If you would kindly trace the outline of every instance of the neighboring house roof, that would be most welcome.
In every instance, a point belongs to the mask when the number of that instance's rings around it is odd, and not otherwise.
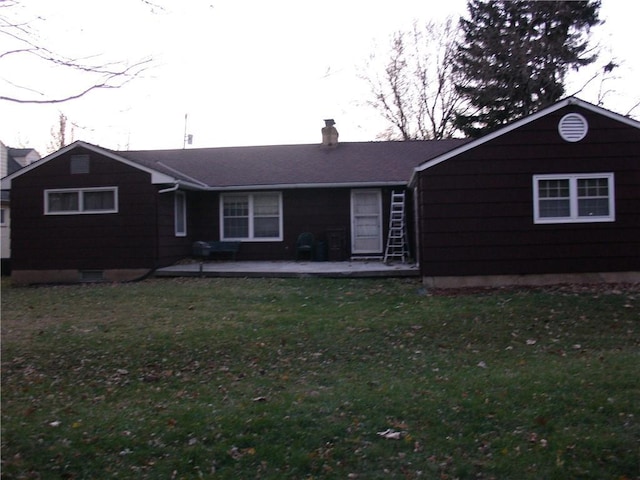
[[[39,153],[34,149],[30,148],[15,148],[7,147],[8,162],[7,169],[7,174],[12,174],[30,163],[39,159],[40,157]]]
[[[9,155],[7,158],[7,174],[11,174],[19,170],[22,166],[21,164],[17,162],[13,156]]]
[[[39,159],[40,157],[39,153],[34,149],[30,148],[17,148],[7,147],[4,143],[0,141],[0,160],[2,163],[0,170],[4,176],[12,174],[30,163]]]
[[[640,122],[628,117],[626,117],[574,97],[569,97],[550,106],[524,118],[514,122],[496,131],[441,154],[426,161],[414,168],[414,173],[409,184],[413,183],[416,173],[430,168],[438,164],[472,149],[534,121],[547,115],[570,105],[575,105],[631,126],[640,129]]]
[[[367,142],[341,143],[334,147],[323,146],[319,144],[274,146],[230,147],[203,149],[115,152],[120,156],[151,169],[186,180],[197,181],[209,188],[218,189],[313,186],[406,184],[413,168],[420,163],[461,145],[469,140],[450,139],[437,141]]]
[[[26,165],[40,158],[39,154],[35,149],[29,148],[13,148],[5,146],[1,141],[0,143],[0,158],[2,162],[2,168],[0,169],[5,176],[11,175],[18,171]],[[8,204],[10,200],[10,192],[3,190],[0,193],[0,201],[4,204]]]
[[[25,157],[31,153],[35,150],[31,148],[15,148],[7,147],[9,151],[9,154],[13,156],[14,157]]]

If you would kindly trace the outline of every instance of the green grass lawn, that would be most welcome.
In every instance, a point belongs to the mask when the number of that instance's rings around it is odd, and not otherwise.
[[[448,292],[427,292],[416,280],[243,279],[163,279],[130,284],[14,288],[4,279],[2,291],[2,478],[48,479],[131,478],[168,479],[214,478],[237,479],[376,478],[616,479],[640,479],[640,287],[563,288]]]

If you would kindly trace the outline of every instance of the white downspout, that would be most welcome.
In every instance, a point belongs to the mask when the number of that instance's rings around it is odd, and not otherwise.
[[[179,184],[177,183],[172,187],[171,187],[158,191],[159,194],[167,193],[176,191],[179,187]]]

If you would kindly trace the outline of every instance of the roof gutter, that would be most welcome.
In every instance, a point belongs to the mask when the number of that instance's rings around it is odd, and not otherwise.
[[[415,185],[417,178],[417,174],[419,170],[416,166],[412,171],[412,174],[410,179],[408,183],[408,188],[413,188]]]
[[[164,189],[158,191],[159,194],[161,194],[173,192],[178,190],[179,186],[179,184],[175,182],[174,186]]]
[[[397,180],[399,181],[375,182],[356,182],[334,183],[306,183],[284,184],[248,185],[234,185],[230,186],[210,187],[203,190],[209,191],[237,191],[260,190],[277,190],[303,188],[361,188],[384,187],[392,186],[407,185],[406,180]]]

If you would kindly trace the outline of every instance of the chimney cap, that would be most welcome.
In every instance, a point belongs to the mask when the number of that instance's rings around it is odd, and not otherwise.
[[[324,121],[326,126],[331,126],[335,125],[335,123],[334,119],[325,119]]]

